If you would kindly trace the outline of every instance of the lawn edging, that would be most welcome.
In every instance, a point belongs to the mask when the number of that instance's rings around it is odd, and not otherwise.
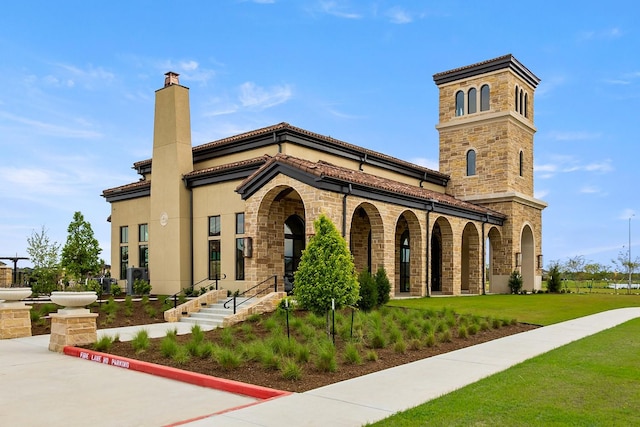
[[[266,387],[244,383],[237,381],[214,377],[202,374],[128,358],[71,346],[65,346],[63,350],[63,354],[94,362],[145,373],[179,381],[195,385],[265,400],[292,394],[291,392],[278,390]]]

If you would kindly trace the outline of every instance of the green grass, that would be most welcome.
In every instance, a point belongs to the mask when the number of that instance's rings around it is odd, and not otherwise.
[[[618,308],[640,306],[640,296],[621,294],[581,294],[572,293],[568,294],[501,295],[491,295],[471,297],[435,297],[427,298],[394,300],[389,302],[390,306],[413,308],[424,310],[430,309],[434,310],[453,309],[456,313],[463,314],[467,313],[487,317],[497,317],[501,319],[516,319],[520,322],[542,325],[548,325],[600,312]]]
[[[622,325],[596,334],[534,358],[507,370],[409,410],[378,422],[373,426],[413,426],[417,425],[450,426],[566,426],[619,426],[640,425],[640,340],[635,337],[640,337],[640,319],[635,319]]]

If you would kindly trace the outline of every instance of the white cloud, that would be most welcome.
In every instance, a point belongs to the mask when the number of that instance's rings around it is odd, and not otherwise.
[[[601,133],[597,133],[582,131],[563,131],[565,132],[557,131],[553,131],[549,133],[549,137],[555,140],[560,141],[590,140],[599,138],[603,135]]]
[[[240,102],[243,107],[255,110],[262,110],[285,102],[292,97],[292,90],[290,85],[273,86],[267,89],[258,86],[252,82],[246,82],[241,85],[239,97]]]
[[[623,36],[623,33],[621,29],[616,27],[600,30],[592,30],[584,31],[578,34],[578,41],[604,40],[610,40],[619,38]]]
[[[534,164],[534,172],[538,174],[537,178],[545,179],[553,177],[557,173],[588,172],[605,173],[613,171],[614,169],[611,163],[611,159],[605,159],[599,162],[583,163],[579,160],[571,156],[552,156],[551,162],[542,164]]]
[[[632,218],[636,216],[636,214],[635,210],[629,208],[625,208],[618,217],[618,219],[629,220],[629,218]]]
[[[324,13],[341,18],[350,19],[361,19],[362,17],[360,14],[346,11],[346,9],[343,5],[339,5],[337,1],[319,1],[320,8]]]
[[[414,18],[410,13],[405,10],[397,7],[391,9],[387,12],[387,16],[390,18],[390,22],[396,24],[405,24],[413,22]]]
[[[536,97],[541,98],[539,97],[544,97],[553,92],[557,88],[563,85],[566,80],[565,76],[559,75],[551,75],[542,80],[540,84],[536,90]]]
[[[534,197],[537,199],[542,199],[548,195],[550,191],[546,190],[536,190],[534,193]]]
[[[181,82],[185,81],[198,82],[204,84],[217,75],[215,71],[211,69],[202,68],[198,62],[194,60],[183,60],[177,61],[167,60],[161,62],[157,67],[164,72],[171,71],[179,73]]]

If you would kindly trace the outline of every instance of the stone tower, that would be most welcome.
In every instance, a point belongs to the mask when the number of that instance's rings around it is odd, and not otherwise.
[[[183,175],[193,170],[193,163],[190,122],[189,89],[180,85],[177,73],[167,72],[164,87],[156,91],[151,181],[149,236],[151,250],[149,254],[149,271],[154,293],[163,294],[173,294],[191,285],[190,195],[183,182]]]
[[[516,269],[522,272],[525,290],[540,289],[542,268],[541,239],[541,213],[547,204],[534,198],[533,166],[534,120],[534,92],[540,80],[510,54],[494,59],[436,74],[434,80],[439,89],[439,122],[436,127],[439,132],[439,169],[451,177],[446,192],[460,199],[482,205],[508,215],[508,219],[501,230],[491,230],[486,233],[490,240],[491,265],[489,278],[493,292],[506,292],[509,274]]]

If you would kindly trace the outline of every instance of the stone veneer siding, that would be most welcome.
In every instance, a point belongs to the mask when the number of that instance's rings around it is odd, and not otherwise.
[[[15,307],[0,307],[0,339],[8,339],[32,336],[30,313],[31,306],[17,306]]]
[[[65,346],[77,346],[91,344],[97,342],[97,328],[96,323],[97,313],[67,314],[51,313],[51,333],[50,337],[49,350],[57,352],[62,352]]]

